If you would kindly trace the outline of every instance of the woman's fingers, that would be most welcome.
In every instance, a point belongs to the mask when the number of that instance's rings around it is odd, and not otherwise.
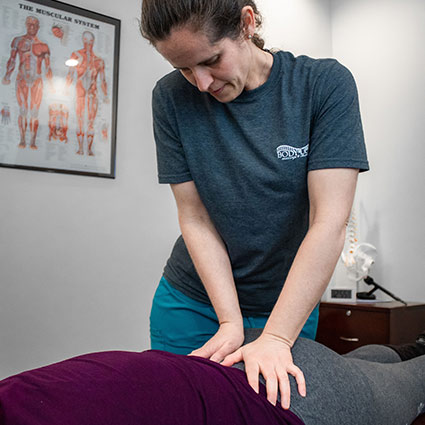
[[[289,409],[290,405],[290,384],[288,374],[284,371],[283,371],[279,373],[279,387],[281,399],[281,405],[283,409]]]
[[[245,370],[248,382],[255,392],[259,394],[259,375],[262,374],[266,382],[267,399],[271,404],[276,405],[279,392],[281,397],[281,407],[289,410],[291,393],[289,375],[292,375],[296,379],[299,394],[304,397],[306,396],[306,385],[303,372],[293,362],[290,346],[274,340],[265,339],[255,341],[232,352],[234,348],[227,339],[223,341],[213,337],[209,342],[199,349],[192,352],[191,354],[209,358],[213,361],[220,362],[224,366],[231,366],[236,363],[241,361],[245,361]]]
[[[275,373],[274,373],[266,378],[265,377],[266,381],[267,399],[271,404],[276,405],[278,393],[278,387],[279,383],[277,377]]]
[[[299,394],[303,397],[307,396],[306,395],[306,384],[304,375],[300,368],[293,364],[292,366],[288,367],[288,373],[295,377],[297,383],[298,389]]]
[[[210,350],[204,345],[198,349],[194,350],[190,353],[187,355],[191,356],[192,355],[205,358],[209,358],[211,354],[210,355]]]
[[[258,395],[259,391],[259,365],[255,362],[249,362],[245,361],[245,370],[247,377],[248,382],[249,384],[254,390]]]
[[[216,362],[220,362],[240,347],[243,341],[243,328],[239,330],[237,326],[232,323],[222,323],[220,326],[216,334],[211,338],[200,348],[192,351],[189,355],[194,355],[209,359]]]
[[[222,349],[223,345],[221,342],[215,340],[215,338],[211,338],[211,339],[204,344],[204,345],[197,349],[192,351],[189,355],[194,355],[205,358],[209,359],[217,353]]]
[[[234,364],[243,360],[242,350],[240,348],[233,353],[229,355],[226,356],[221,363],[221,365],[226,366],[232,366]]]
[[[277,373],[279,385],[279,389],[281,398],[281,406],[285,409],[289,409],[290,405],[291,390],[290,387],[289,374],[295,377],[297,384],[299,393],[302,397],[306,397],[306,385],[304,375],[302,371],[296,365],[292,364],[287,367],[286,371],[280,369]],[[267,394],[269,391],[267,385]]]
[[[259,390],[259,377],[260,371],[264,378],[266,383],[267,400],[272,404],[276,405],[278,397],[278,389],[281,397],[281,407],[288,410],[290,406],[290,396],[291,394],[288,373],[282,369],[279,371],[274,369],[267,372],[260,370],[260,367],[256,362],[251,365],[246,365],[246,374],[250,385],[258,394]]]
[[[230,366],[239,361],[241,361],[242,358],[238,355],[231,357],[232,355],[236,354],[232,348],[229,344],[222,344],[221,346],[217,346],[214,344],[207,344],[198,349],[193,351],[188,355],[193,355],[209,359],[212,361],[223,364],[225,366]],[[224,364],[224,360],[226,360],[228,364]]]
[[[226,357],[229,353],[229,349],[224,348],[226,347],[221,347],[220,349],[213,354],[210,358],[210,360],[218,363],[222,362]]]

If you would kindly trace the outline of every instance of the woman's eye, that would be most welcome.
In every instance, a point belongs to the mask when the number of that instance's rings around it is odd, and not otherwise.
[[[210,66],[217,64],[219,62],[220,56],[217,56],[215,57],[211,60],[209,62],[205,63],[205,65]]]

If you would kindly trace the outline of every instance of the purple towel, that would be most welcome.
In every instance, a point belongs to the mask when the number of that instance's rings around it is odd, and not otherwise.
[[[225,367],[205,359],[178,355],[153,350],[140,353],[116,351],[87,354],[44,367],[19,374],[0,381],[0,425],[182,425],[303,425],[302,421],[289,411],[285,411],[279,406],[274,407],[267,401],[263,385],[259,396],[248,385],[245,373],[237,369]]]

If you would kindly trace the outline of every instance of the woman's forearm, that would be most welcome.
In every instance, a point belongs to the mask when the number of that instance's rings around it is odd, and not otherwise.
[[[207,292],[219,320],[219,324],[228,323],[234,323],[242,326],[242,317],[232,272],[230,260],[225,246],[221,238],[210,219],[208,215],[199,215],[195,217],[185,217],[179,216],[179,221],[182,235],[198,274]]]
[[[290,270],[281,293],[265,327],[264,332],[277,336],[292,346],[298,336],[308,317],[319,301],[329,282],[344,244],[345,224],[336,225],[328,222],[319,222],[312,225],[306,235],[297,253]]]

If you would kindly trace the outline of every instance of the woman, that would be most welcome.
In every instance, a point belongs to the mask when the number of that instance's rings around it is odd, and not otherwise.
[[[118,351],[88,354],[14,376],[0,382],[0,425],[101,425],[110,424],[141,425],[218,425],[222,424],[243,425],[382,425],[409,425],[425,408],[425,355],[404,362],[397,352],[399,347],[365,346],[343,357],[312,340],[299,338],[293,348],[294,359],[304,370],[309,379],[309,393],[305,398],[293,395],[290,411],[268,403],[264,385],[260,383],[260,394],[256,394],[249,385],[243,372],[235,368],[224,367],[215,362],[195,356],[183,356],[160,351],[147,351],[142,353]],[[425,352],[425,345],[416,344],[401,352],[408,352],[412,357]],[[255,339],[262,331],[247,330],[247,340]]]
[[[181,354],[189,353],[229,365],[244,360],[249,383],[257,392],[259,372],[266,378],[269,400],[275,404],[278,388],[282,393],[282,406],[289,408],[290,396],[288,373],[296,377],[300,393],[306,395],[303,372],[293,363],[291,348],[299,335],[314,338],[317,326],[319,301],[329,281],[343,246],[345,229],[354,196],[358,172],[368,169],[355,84],[350,72],[335,60],[314,60],[304,56],[296,58],[291,53],[266,51],[257,33],[261,18],[254,2],[245,0],[144,0],[142,4],[141,32],[176,70],[160,80],[153,91],[153,115],[158,165],[159,182],[170,184],[176,200],[182,237],[177,240],[154,298],[151,313],[151,347]],[[244,326],[265,328],[255,341],[241,349]]]

